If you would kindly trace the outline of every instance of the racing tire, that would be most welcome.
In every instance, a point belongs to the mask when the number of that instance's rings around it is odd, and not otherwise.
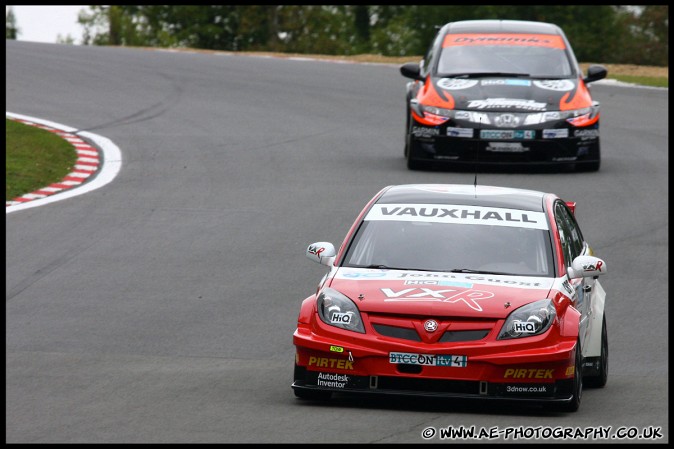
[[[576,171],[587,172],[595,172],[600,169],[601,157],[600,149],[597,144],[597,151],[596,160],[590,162],[584,163],[580,163],[576,165]]]
[[[594,388],[601,388],[606,385],[608,376],[608,357],[609,353],[607,331],[606,318],[604,314],[602,322],[601,345],[601,352],[600,357],[599,372],[597,376],[594,376],[585,378],[585,385]]]
[[[580,340],[578,340],[576,345],[575,354],[574,379],[573,380],[573,391],[571,401],[567,403],[561,404],[556,408],[560,411],[567,412],[577,412],[581,402],[583,385],[582,366],[582,357],[580,344]]]
[[[410,110],[408,105],[406,112],[406,124],[405,128],[406,130],[405,139],[404,156],[407,160],[409,152],[410,130],[410,120],[411,122],[410,114],[411,116]],[[409,103],[409,98],[408,101]]]
[[[330,399],[333,394],[329,391],[315,390],[293,389],[295,396],[298,398],[306,400],[322,401],[326,401]]]
[[[411,157],[416,153],[416,144],[413,136],[411,130],[411,113],[408,105],[407,110],[406,129],[404,154],[406,161],[408,170],[420,170],[426,168],[426,162],[415,160]]]
[[[426,168],[426,162],[414,159],[413,160],[413,156],[416,152],[415,149],[416,145],[412,136],[408,134],[406,141],[406,154],[407,168],[410,170],[421,170]]]
[[[576,170],[582,172],[595,172],[599,170],[600,168],[600,161],[594,161],[589,163],[579,164],[576,168]]]

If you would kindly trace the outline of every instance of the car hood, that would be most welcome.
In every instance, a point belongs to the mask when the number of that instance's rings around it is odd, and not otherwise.
[[[461,78],[441,78],[429,78],[419,93],[418,99],[421,103],[450,109],[492,112],[539,112],[577,109],[591,106],[592,99],[583,81],[574,78],[564,79],[538,79],[503,77]]]
[[[402,314],[409,315],[458,316],[478,318],[504,318],[516,308],[534,301],[547,298],[554,282],[553,278],[418,271],[342,268],[337,269],[329,286],[339,291],[354,301],[362,312]]]

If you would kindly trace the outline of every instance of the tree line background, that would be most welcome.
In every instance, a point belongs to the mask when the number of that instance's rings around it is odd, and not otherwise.
[[[554,23],[564,30],[579,61],[618,64],[668,66],[668,5],[587,5],[518,6],[501,5],[440,6],[436,5],[150,5],[94,5],[81,12],[78,21],[84,30],[82,45],[178,47],[231,51],[265,51],[291,53],[341,55],[372,54],[387,56],[417,56],[425,53],[439,26],[451,21],[475,19],[507,19],[540,21]],[[8,17],[6,29],[9,38],[11,28]]]

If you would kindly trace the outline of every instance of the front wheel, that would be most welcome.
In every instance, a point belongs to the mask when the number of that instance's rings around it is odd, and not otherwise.
[[[406,139],[405,153],[408,170],[420,170],[426,168],[426,162],[415,159],[413,157],[417,152],[417,145],[412,135],[409,133]]]
[[[583,172],[594,172],[600,169],[601,158],[601,154],[599,144],[597,142],[596,160],[590,162],[584,163],[580,163],[576,164],[576,170]]]
[[[582,164],[578,164],[576,170],[582,172],[595,172],[599,170],[600,166],[600,161],[593,161],[595,162],[591,162]]]
[[[410,131],[411,113],[408,105],[406,109],[406,122],[405,129],[406,129],[405,138],[404,157],[408,159],[409,151],[409,145],[410,141],[411,129]],[[409,103],[409,99],[408,97],[408,101]]]

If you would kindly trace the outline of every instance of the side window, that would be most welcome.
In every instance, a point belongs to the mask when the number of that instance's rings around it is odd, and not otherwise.
[[[427,74],[432,69],[433,59],[435,54],[436,48],[440,48],[443,37],[439,31],[435,38],[429,47],[420,65],[422,75],[423,74]]]
[[[583,248],[584,243],[582,235],[576,221],[574,217],[571,213],[566,207],[562,206],[563,214],[568,225],[570,232],[573,254],[574,258],[582,254]]]
[[[565,262],[566,267],[570,266],[573,259],[573,254],[571,234],[571,230],[569,229],[567,221],[565,220],[563,207],[558,203],[555,208],[555,217]]]
[[[428,69],[428,65],[431,64],[432,59],[433,55],[433,43],[429,48],[424,57],[421,61],[420,64],[420,71],[422,75],[426,74],[426,73]]]
[[[561,244],[564,252],[565,262],[568,267],[574,258],[582,254],[584,244],[582,235],[578,226],[574,218],[567,208],[560,202],[558,202],[555,209],[555,217],[559,231]]]

